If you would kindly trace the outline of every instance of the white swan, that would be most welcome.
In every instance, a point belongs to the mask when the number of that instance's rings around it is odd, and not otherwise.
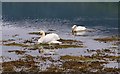
[[[45,32],[44,31],[40,31],[40,32],[42,35],[40,39],[38,39],[38,43],[42,43],[53,44],[61,44],[63,42],[56,41],[60,39],[60,38],[57,34],[53,33],[45,35]]]
[[[76,32],[85,31],[86,29],[86,27],[81,26],[73,25],[72,30],[72,32]]]

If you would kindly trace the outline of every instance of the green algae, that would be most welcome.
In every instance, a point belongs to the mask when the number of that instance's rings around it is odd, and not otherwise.
[[[57,31],[53,29],[52,29],[48,29],[48,31]]]
[[[85,61],[83,62],[89,61],[93,61],[98,60],[96,58],[92,58],[87,56],[74,56],[64,55],[66,56],[61,56],[60,59],[62,60],[75,61]]]
[[[78,48],[81,47],[79,48],[85,47],[81,41],[73,40],[67,39],[69,40],[63,39],[58,40],[62,42],[62,44],[50,44],[42,43],[38,44],[32,39],[29,40],[25,40],[19,43],[13,42],[8,43],[8,40],[3,43],[4,46],[13,46],[26,47],[32,47],[32,49],[39,49],[41,46],[45,49],[56,49],[69,48]],[[29,42],[29,46],[28,44]],[[14,41],[15,41],[15,40],[14,39]]]
[[[29,43],[36,43],[31,39],[29,40],[24,40],[23,42],[24,44]]]
[[[80,45],[82,46],[78,45],[58,45],[54,48],[58,48],[56,49],[60,48],[58,49],[62,48],[60,49],[65,48],[79,48],[80,47],[81,48],[85,46]]]
[[[80,41],[67,39],[60,39],[59,41],[63,43],[59,45],[54,45],[54,46],[56,49],[61,48],[79,48],[80,46],[80,48],[84,47],[83,43]]]
[[[41,49],[41,47],[44,49],[56,49],[69,48],[81,48],[85,47],[81,41],[74,40],[70,40],[60,39],[59,41],[63,42],[61,43],[63,44],[51,44],[43,43],[31,45],[31,47],[27,49],[32,50]]]
[[[7,52],[10,52],[8,53],[15,52],[18,56],[19,54],[22,55],[26,53],[26,51],[16,50],[12,50]]]
[[[106,62],[98,62],[97,60],[96,62],[78,62],[78,61],[65,61],[65,62],[63,62],[62,66],[55,66],[53,65],[50,67],[48,68],[46,72],[70,72],[71,73],[71,72],[77,72],[77,73],[87,73],[88,72],[89,73],[93,72],[94,70],[97,70],[97,72],[94,72],[96,73],[103,69],[104,66],[102,65],[105,64]],[[92,70],[93,70],[93,71]]]
[[[79,61],[88,62],[99,61],[103,60],[107,63],[109,61],[118,61],[120,58],[120,56],[114,56],[104,55],[94,54],[91,56],[71,56],[67,55],[63,56],[60,57],[61,60],[72,61]]]
[[[31,32],[29,33],[28,34],[36,35],[40,35],[40,32]]]
[[[120,39],[120,37],[112,36],[114,37],[110,37],[100,38],[95,38],[94,40],[102,42],[106,42],[104,43],[108,42],[119,41]]]
[[[104,71],[107,72],[113,72],[117,74],[119,74],[120,70],[120,68],[105,68]]]
[[[7,43],[2,45],[7,46],[15,46],[24,47],[28,47],[30,45],[26,45],[21,43],[17,43],[13,42],[14,43]]]
[[[56,66],[53,64],[44,71],[41,72],[57,72],[55,73],[60,72],[73,72],[86,73],[86,72],[90,73],[94,72],[93,73],[110,72],[114,72],[112,73],[119,71],[120,71],[118,68],[105,68],[104,65],[105,64],[109,63],[105,61],[96,61],[98,60],[92,61],[85,61],[87,60],[94,59],[89,56],[71,56],[67,55],[65,56],[61,56],[61,58],[60,59],[62,63],[61,66]],[[39,66],[35,65],[38,63],[39,65],[39,62],[36,62],[33,60],[37,59],[45,61],[48,60],[54,62],[54,60],[50,57],[44,57],[36,56],[26,55],[22,57],[20,58],[22,59],[14,61],[6,62],[3,63],[3,70],[4,72],[8,71],[6,72],[11,71],[15,71],[11,69],[15,68],[14,67],[18,68],[22,68],[24,66],[23,70],[25,68],[27,68],[23,71],[26,72],[36,72],[41,71]],[[79,60],[84,60],[82,61]],[[6,66],[11,66],[9,67]]]
[[[4,40],[0,41],[4,43],[5,42],[11,42],[16,40],[14,39],[9,39],[8,40]]]
[[[106,53],[110,54],[108,53],[114,53],[112,54],[117,53],[113,50],[118,48],[113,48],[115,49],[111,48],[106,49],[108,48],[105,49],[103,49],[91,50],[87,49],[86,51],[89,53],[95,52],[99,54],[101,53],[105,54]]]
[[[61,56],[59,62],[62,62],[62,65],[60,66],[56,66],[52,65],[44,71],[42,72],[73,72],[86,73],[93,72],[95,71],[96,73],[105,72],[115,72],[120,71],[119,69],[115,68],[105,68],[103,64],[107,64],[110,61],[117,61],[120,57],[118,56],[111,56],[103,54],[105,53],[111,53],[111,50],[107,49],[104,49],[100,50],[94,50],[89,52],[96,52],[96,54],[94,54],[91,56],[72,56],[68,55],[64,56]],[[35,65],[40,63],[40,61],[42,61],[46,62],[48,60],[54,62],[54,60],[50,57],[45,57],[35,56],[27,55],[26,56],[25,51],[18,51],[14,50],[16,51],[7,51],[10,52],[15,52],[17,55],[20,54],[24,56],[22,57],[18,60],[8,62],[4,62],[3,65],[3,70],[4,72],[8,72],[15,71],[14,68],[15,67],[20,68],[25,67],[22,69],[26,72],[41,71],[40,68],[41,67],[37,65]],[[58,40],[62,42],[62,44],[58,45],[60,44],[43,44],[45,43],[39,44],[35,43],[35,41],[31,40],[24,40],[23,43],[6,43],[3,45],[10,46],[16,46],[23,47],[29,50],[37,50],[41,49],[42,46],[44,50],[45,49],[54,49],[71,48],[78,48],[85,47],[81,41],[73,40],[67,39],[69,40],[62,39]],[[104,39],[100,41],[107,42],[116,41],[117,41],[117,38],[112,40],[111,39],[107,39],[106,41]],[[26,45],[26,43],[33,43],[35,44]],[[39,60],[39,62],[34,61],[36,60]],[[40,35],[39,32],[38,35]],[[100,61],[103,60],[105,61]],[[8,66],[10,67],[7,67]]]
[[[104,68],[103,67],[104,62],[97,62],[99,61],[93,62],[89,62],[85,63],[87,62],[83,62],[71,61],[66,61],[62,64],[64,65],[62,66],[65,70],[70,69],[70,71],[81,72],[90,72],[90,69],[95,69],[93,68],[98,69]]]
[[[35,46],[44,46],[45,49],[52,49],[65,48],[75,48],[84,47],[82,42],[81,41],[66,39],[68,40],[64,39],[59,39],[61,40],[57,40],[63,43],[59,45],[55,44],[48,44],[42,43],[38,45],[38,44]],[[31,32],[28,34],[33,34],[40,35],[40,32]],[[48,46],[50,45],[53,45],[53,47]],[[46,34],[48,34],[47,32]]]
[[[40,32],[31,32],[27,34],[34,35],[41,35]],[[49,34],[51,32],[45,32],[45,34]]]
[[[50,45],[44,44],[46,45],[41,44],[43,45],[38,45],[39,48],[41,46],[45,49],[57,49],[70,48],[81,48],[85,46],[81,45],[63,45],[65,44],[59,45]]]
[[[13,37],[13,38],[18,36],[20,35],[16,34],[11,36]]]
[[[112,53],[113,54],[117,54],[117,52],[113,50],[119,50],[115,48],[114,49],[112,48],[108,48],[110,49],[106,49],[92,50],[88,50],[87,48],[87,52],[90,53],[94,52],[96,53],[92,54],[93,55],[89,57],[94,58],[101,60],[110,61],[118,61],[120,58],[120,56],[113,55],[109,55]]]
[[[78,45],[82,44],[82,42],[80,41],[68,39],[61,39],[57,41],[63,42],[61,43],[63,44],[69,44],[74,45],[72,44],[76,45],[75,44]]]
[[[26,67],[29,72],[32,71],[36,71],[37,69],[36,65],[35,65],[34,61],[28,61],[18,60],[20,61],[16,60],[18,61],[14,61],[6,62],[2,63],[3,68],[3,72],[9,72],[7,71],[12,72],[16,70],[14,70],[15,66],[17,68],[22,68],[24,65],[25,69]],[[8,66],[9,66],[9,67],[8,68]],[[23,69],[24,69],[24,68],[23,67]]]
[[[25,55],[20,58],[20,59],[12,61],[4,62],[2,64],[2,68],[3,72],[16,72],[16,69],[22,69],[19,71],[28,72],[35,72],[38,71],[36,72],[41,71],[39,66],[37,65],[40,64],[41,60],[42,61],[46,62],[46,60],[52,60],[52,58],[50,57],[34,56],[30,56],[32,55],[25,54]],[[39,60],[40,61],[35,61],[35,60]],[[8,66],[9,66],[9,67],[8,68]]]

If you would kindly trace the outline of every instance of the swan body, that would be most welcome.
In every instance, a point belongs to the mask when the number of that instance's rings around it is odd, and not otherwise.
[[[60,44],[62,43],[56,40],[59,40],[60,38],[57,34],[53,33],[45,35],[45,32],[44,31],[40,31],[40,32],[42,35],[40,39],[38,39],[38,43],[46,43],[50,44],[54,43],[56,44]]]
[[[80,32],[74,32],[71,34],[78,36],[84,36],[86,33],[86,31],[82,31]]]
[[[86,29],[86,27],[81,26],[73,25],[72,30],[72,32],[76,32],[85,31]]]

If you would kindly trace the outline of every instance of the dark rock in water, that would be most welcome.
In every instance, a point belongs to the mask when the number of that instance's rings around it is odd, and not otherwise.
[[[27,26],[30,27],[32,26]]]
[[[17,34],[13,35],[11,36],[13,37],[20,36]]]
[[[57,30],[49,29],[47,30],[50,31],[55,31]]]

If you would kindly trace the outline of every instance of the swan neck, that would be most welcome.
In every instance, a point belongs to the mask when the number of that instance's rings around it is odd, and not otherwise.
[[[72,32],[74,32],[76,28],[76,25],[73,29],[72,27]]]
[[[43,32],[42,35],[43,38],[45,36],[45,32]]]

